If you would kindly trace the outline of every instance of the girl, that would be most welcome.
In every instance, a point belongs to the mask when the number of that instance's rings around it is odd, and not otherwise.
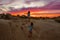
[[[32,31],[33,27],[33,23],[32,21],[29,27],[29,33],[28,37],[31,38],[32,36]]]

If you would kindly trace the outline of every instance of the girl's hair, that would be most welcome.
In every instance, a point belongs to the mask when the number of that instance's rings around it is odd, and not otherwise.
[[[33,22],[31,22],[32,27],[33,26]]]

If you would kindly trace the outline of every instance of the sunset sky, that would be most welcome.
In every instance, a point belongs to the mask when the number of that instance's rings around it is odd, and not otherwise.
[[[4,12],[9,12],[14,15],[18,15],[16,14],[22,15],[26,15],[28,11],[31,11],[31,16],[38,17],[42,16],[43,17],[51,17],[60,16],[60,0],[0,0],[0,13],[4,13],[2,12],[6,13]]]

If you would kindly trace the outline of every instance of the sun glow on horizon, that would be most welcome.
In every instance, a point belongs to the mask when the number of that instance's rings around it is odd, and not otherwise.
[[[44,10],[42,11],[31,11],[30,15],[33,17],[55,17],[60,16],[60,10]],[[19,16],[26,15],[27,17],[27,12],[29,11],[25,11],[21,12],[15,12],[11,14],[16,15],[21,15]]]

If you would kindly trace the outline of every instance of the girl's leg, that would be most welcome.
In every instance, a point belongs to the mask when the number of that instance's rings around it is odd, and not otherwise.
[[[29,40],[32,40],[32,31],[29,31],[29,32],[28,36]]]

